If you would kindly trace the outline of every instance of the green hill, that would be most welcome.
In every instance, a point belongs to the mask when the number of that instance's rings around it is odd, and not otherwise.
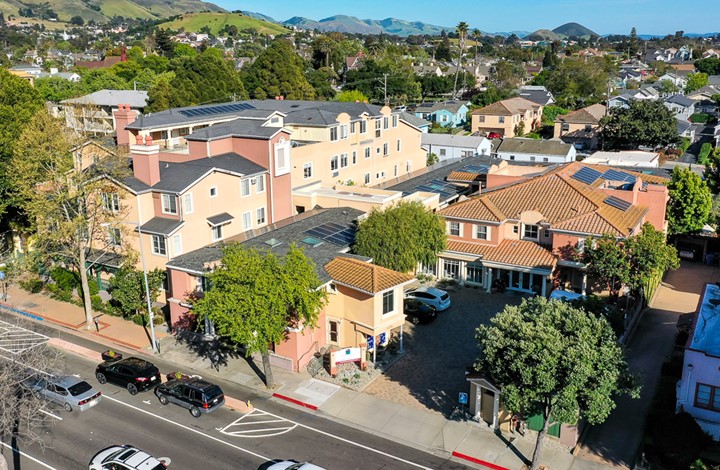
[[[565,39],[564,35],[545,29],[540,29],[528,35],[524,39],[531,41],[552,41]]]
[[[575,22],[571,22],[560,26],[554,29],[553,32],[568,37],[583,37],[587,38],[592,37],[598,37],[599,35],[593,31]]]
[[[254,28],[261,34],[265,34],[278,35],[288,33],[288,29],[280,25],[237,13],[224,13],[206,12],[204,13],[191,13],[185,14],[179,19],[170,22],[162,23],[160,27],[176,30],[183,28],[187,32],[197,32],[205,26],[209,26],[212,33],[216,34],[227,25],[234,25],[240,30]]]

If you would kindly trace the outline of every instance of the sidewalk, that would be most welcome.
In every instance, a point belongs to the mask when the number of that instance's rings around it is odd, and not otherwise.
[[[523,465],[523,459],[531,456],[535,440],[510,436],[497,436],[486,427],[473,422],[448,420],[439,413],[410,407],[313,379],[306,371],[295,373],[274,368],[273,373],[278,386],[272,397],[348,426],[437,455],[456,458],[474,468],[502,470],[520,469]],[[40,294],[30,294],[12,285],[9,289],[8,301],[2,305],[4,312],[14,308],[16,314],[28,316],[35,320],[59,325],[110,347],[126,348],[146,353],[151,353],[149,335],[143,327],[116,317],[105,315],[100,317],[100,331],[84,329],[84,310],[72,304],[56,301]],[[189,368],[267,393],[265,386],[248,362],[242,358],[227,358],[227,363],[214,370],[208,359],[199,356],[166,332],[165,327],[155,328],[161,358],[182,368]],[[607,467],[597,462],[589,462],[575,458],[566,450],[555,447],[549,442],[543,452],[542,463],[554,470],[597,470]]]

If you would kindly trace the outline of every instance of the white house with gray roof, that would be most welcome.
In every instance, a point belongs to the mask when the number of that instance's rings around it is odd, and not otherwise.
[[[689,120],[690,116],[695,113],[695,107],[696,103],[695,101],[680,94],[676,94],[668,98],[664,101],[664,105],[674,113],[677,119],[685,120]]]
[[[492,149],[492,145],[491,141],[484,137],[476,136],[465,136],[446,134],[438,134],[428,133],[422,135],[422,147],[426,150],[428,154],[435,154],[440,162],[451,159],[470,157],[478,155],[490,156]]]
[[[558,140],[538,140],[526,138],[506,138],[500,144],[496,152],[498,158],[509,161],[545,163],[567,163],[575,161],[577,152],[574,146]]]
[[[118,110],[120,105],[129,105],[131,109],[142,112],[148,103],[148,92],[140,90],[117,90],[106,89],[76,98],[67,99],[60,102],[65,116],[66,126],[76,131],[81,132],[105,135],[115,133],[117,129],[114,112]]]

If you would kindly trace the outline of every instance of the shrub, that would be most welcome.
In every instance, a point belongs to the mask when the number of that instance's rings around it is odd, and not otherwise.
[[[700,151],[697,157],[697,163],[703,165],[708,163],[709,156],[712,151],[712,146],[709,142],[705,142],[702,146]]]
[[[96,311],[105,312],[107,309],[107,305],[98,294],[95,295],[91,295],[91,305],[93,310]]]
[[[96,295],[99,294],[100,290],[99,286],[97,282],[94,278],[90,278],[92,279],[88,279],[88,285],[91,297]]]
[[[692,115],[691,115],[689,119],[691,123],[707,123],[710,117],[708,114],[702,113],[696,113]]]
[[[57,266],[50,269],[50,276],[60,290],[65,291],[71,291],[80,285],[79,279],[75,273],[64,268]]]
[[[42,289],[44,285],[42,280],[38,277],[32,277],[32,278],[20,281],[19,284],[21,288],[31,293],[39,293]]]
[[[51,298],[64,302],[71,302],[73,297],[71,291],[61,289],[57,284],[48,284],[47,289],[50,293]]]
[[[140,313],[141,314],[136,314],[130,317],[131,321],[136,324],[142,326],[146,326],[147,322],[144,314]]]

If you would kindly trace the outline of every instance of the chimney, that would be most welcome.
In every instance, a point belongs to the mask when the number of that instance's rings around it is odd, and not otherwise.
[[[152,137],[148,136],[143,145],[143,137],[139,135],[136,138],[136,144],[130,146],[130,155],[132,159],[133,167],[133,176],[137,179],[150,186],[157,184],[160,180],[159,151],[159,145],[153,143]]]
[[[134,122],[138,116],[138,112],[130,109],[130,105],[126,105],[120,104],[118,108],[114,113],[115,124],[117,136],[117,146],[126,146],[130,144],[131,140],[131,135],[130,131],[125,130],[126,126]]]

